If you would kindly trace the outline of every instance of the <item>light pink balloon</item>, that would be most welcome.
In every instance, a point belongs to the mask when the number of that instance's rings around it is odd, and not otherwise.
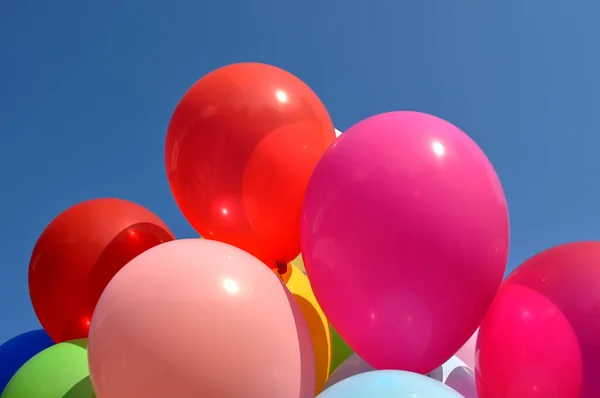
[[[474,369],[475,365],[475,350],[479,329],[477,329],[473,335],[469,339],[458,351],[455,355],[463,361],[469,368]]]
[[[309,332],[301,312],[290,293],[271,270],[250,254],[226,244],[210,240],[188,239],[162,244],[140,255],[123,268],[108,285],[98,304],[92,320],[89,337],[89,361],[91,377],[98,398],[195,398],[199,397],[222,398],[310,398],[314,397],[315,381],[314,362]]]

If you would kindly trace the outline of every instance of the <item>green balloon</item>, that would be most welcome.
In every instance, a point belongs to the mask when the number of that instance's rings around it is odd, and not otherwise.
[[[6,387],[0,398],[95,398],[89,374],[87,350],[87,339],[81,339],[54,345],[39,353],[23,365],[12,378]]]
[[[330,326],[331,333],[332,349],[332,357],[330,371],[330,375],[343,362],[351,355],[355,353],[353,351],[345,342],[334,329]]]

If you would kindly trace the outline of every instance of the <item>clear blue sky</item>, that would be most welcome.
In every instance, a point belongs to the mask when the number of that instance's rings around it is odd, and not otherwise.
[[[239,61],[261,61],[281,66],[305,80],[325,102],[338,129],[342,130],[368,116],[385,111],[411,109],[435,114],[461,127],[480,144],[496,167],[509,200],[512,232],[510,269],[539,250],[567,241],[600,238],[600,161],[597,149],[600,143],[600,54],[598,50],[600,2],[588,0],[574,2],[537,0],[500,1],[316,0],[290,1],[272,0],[170,1],[6,0],[0,4],[0,341],[38,326],[28,298],[27,271],[30,253],[40,232],[55,215],[76,202],[96,197],[116,196],[135,201],[153,210],[169,224],[178,237],[196,236],[178,211],[168,189],[163,163],[163,143],[169,118],[181,95],[195,80],[216,67]]]

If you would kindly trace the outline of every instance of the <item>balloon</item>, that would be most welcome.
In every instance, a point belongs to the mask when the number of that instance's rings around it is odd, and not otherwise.
[[[316,383],[316,395],[321,392],[330,373],[331,357],[331,336],[328,321],[316,300],[313,294],[307,277],[302,271],[293,265],[287,267],[287,272],[280,276],[300,307],[308,326],[309,331],[311,336],[313,351],[315,359]]]
[[[342,132],[336,129],[335,130],[335,134],[336,138],[339,137],[342,133]]]
[[[455,355],[463,361],[469,368],[474,369],[475,365],[475,350],[478,333],[478,329],[461,348],[457,352]]]
[[[477,398],[474,373],[458,358],[453,357],[429,374],[428,377],[443,383],[447,385],[463,395],[467,398]],[[358,374],[376,370],[354,353],[340,365],[331,375],[327,382],[325,389],[343,380]]]
[[[7,341],[0,346],[0,395],[8,382],[19,369],[30,359],[43,350],[54,344],[45,331],[41,330],[34,330],[19,335]]]
[[[297,256],[290,264],[301,270],[305,275],[306,273],[303,260],[302,257],[301,253],[300,255]]]
[[[527,260],[508,276],[506,284],[515,284],[527,287],[534,290],[548,299],[559,309],[569,322],[577,337],[582,354],[583,377],[580,398],[595,398],[600,397],[600,384],[597,380],[600,369],[600,300],[600,242],[587,241],[570,243],[557,246],[544,251]]]
[[[327,381],[325,388],[326,389],[339,382],[355,375],[376,370],[376,369],[367,363],[358,356],[356,354],[352,354],[333,372]]]
[[[348,358],[354,353],[352,350],[339,335],[330,325],[332,345],[332,356],[330,374]]]
[[[456,368],[449,374],[445,383],[446,385],[461,394],[465,398],[478,398],[475,375],[472,369],[466,366],[461,366]]]
[[[480,328],[477,346],[478,355],[476,365],[477,388],[480,398],[532,398],[536,397],[553,398],[579,398],[582,376],[581,351],[575,334],[568,321],[558,308],[549,300],[532,289],[512,283],[507,283],[500,290]]]
[[[315,93],[297,77],[276,67],[258,63],[240,63],[219,68],[197,81],[184,96],[173,114],[166,137],[165,160],[167,173],[172,193],[183,214],[200,235],[236,246],[256,256],[273,269],[294,259],[300,251],[300,217],[303,198],[311,173],[324,152],[335,139],[334,127],[325,107]]]
[[[69,342],[64,342],[50,347],[42,351],[25,363],[14,376],[8,384],[0,398],[95,398],[94,391],[90,380],[87,359],[86,340],[82,339]]]
[[[272,271],[257,259],[244,251],[220,242],[204,239],[188,239],[169,242],[151,249],[135,258],[118,273],[106,288],[95,311],[90,330],[89,363],[92,379],[98,398],[163,398],[167,397],[190,398],[202,397],[221,398],[239,397],[256,398],[274,397],[283,398],[313,398],[315,389],[315,368],[310,335],[301,310],[291,294]]]
[[[358,374],[333,385],[321,393],[317,398],[371,398],[375,397],[380,398],[462,398],[461,395],[437,381],[425,376],[418,374],[409,372],[394,370],[379,370]]]
[[[502,281],[507,261],[509,234],[507,206],[500,182],[491,164],[479,147],[464,133],[446,121],[430,115],[414,112],[391,112],[368,118],[345,131],[325,153],[311,177],[303,205],[302,250],[306,271],[317,299],[332,325],[359,356],[378,369],[401,369],[426,374],[442,364],[455,353],[476,330]]]
[[[119,199],[95,199],[80,203],[68,209],[59,215],[48,225],[39,238],[33,250],[29,267],[29,286],[31,300],[36,314],[42,326],[55,342],[62,342],[87,337],[91,318],[96,304],[104,288],[115,274],[130,260],[151,247],[173,239],[173,235],[165,224],[154,214],[143,207],[131,202]]]

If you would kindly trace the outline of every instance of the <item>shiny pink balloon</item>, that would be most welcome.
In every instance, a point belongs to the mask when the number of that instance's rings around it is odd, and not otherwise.
[[[500,290],[481,326],[477,346],[476,378],[479,398],[579,398],[582,379],[582,355],[576,335],[564,314],[548,299],[534,290],[512,283],[506,283]]]
[[[507,205],[499,179],[482,150],[463,132],[448,122],[430,115],[414,112],[391,112],[369,118],[348,129],[327,151],[314,171],[306,193],[303,209],[302,250],[307,273],[316,296],[333,327],[359,356],[378,369],[401,369],[425,374],[444,363],[465,343],[478,327],[502,280],[507,260],[509,233]]]
[[[301,311],[292,296],[274,273],[257,259],[244,251],[220,242],[196,239],[174,241],[160,245],[136,257],[117,274],[103,293],[94,313],[89,334],[89,362],[92,381],[98,398],[163,398],[167,397],[188,398],[206,397],[217,398],[246,397],[313,398],[315,388],[315,371],[310,336]]]
[[[507,279],[506,284],[517,284],[534,290],[550,300],[564,315],[568,320],[578,339],[582,354],[583,368],[583,377],[581,393],[578,398],[600,398],[600,384],[597,379],[600,374],[600,242],[586,241],[565,244],[546,250],[530,258],[516,269]]]

